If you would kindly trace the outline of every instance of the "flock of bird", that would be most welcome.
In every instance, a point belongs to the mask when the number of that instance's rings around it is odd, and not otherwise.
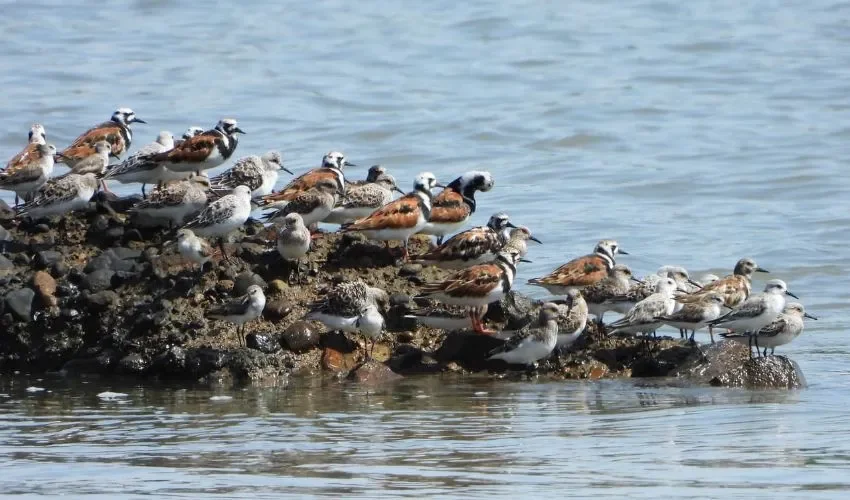
[[[410,316],[426,326],[448,329],[471,328],[478,333],[505,337],[504,344],[487,355],[511,364],[530,365],[570,346],[585,330],[590,315],[607,335],[654,334],[663,324],[678,328],[682,337],[707,327],[714,343],[714,328],[724,329],[723,337],[754,346],[759,356],[793,340],[803,331],[803,317],[814,318],[798,303],[786,303],[787,285],[777,278],[766,282],[763,293],[752,294],[752,274],[765,271],[749,258],[741,259],[727,277],[707,275],[695,282],[681,266],[663,266],[654,274],[638,280],[626,265],[616,263],[616,255],[627,255],[615,240],[599,240],[592,253],[569,261],[545,276],[527,282],[545,289],[555,297],[541,304],[538,318],[518,331],[487,331],[483,318],[489,304],[502,298],[512,287],[531,240],[540,243],[527,227],[515,226],[505,213],[494,214],[485,226],[462,230],[476,208],[475,193],[490,191],[495,184],[490,172],[470,170],[443,186],[430,171],[416,175],[411,192],[402,191],[384,167],[372,166],[362,182],[345,179],[345,168],[352,166],[341,152],[326,153],[320,166],[295,177],[276,193],[274,189],[281,169],[290,174],[277,151],[241,158],[225,171],[211,178],[206,172],[227,163],[238,147],[238,135],[245,133],[233,119],[221,119],[211,130],[190,126],[179,141],[165,130],[152,142],[117,163],[109,164],[129,151],[133,136],[131,124],[144,123],[130,108],[119,108],[108,121],[87,130],[62,151],[47,143],[44,126],[32,125],[28,143],[0,172],[0,189],[14,192],[18,217],[45,218],[86,208],[98,189],[108,190],[108,181],[141,184],[142,199],[130,211],[177,229],[174,241],[178,252],[202,270],[218,251],[206,239],[218,239],[220,253],[227,259],[222,242],[244,225],[257,206],[266,212],[265,219],[276,229],[278,253],[301,282],[300,262],[309,252],[320,223],[340,225],[340,232],[359,232],[370,240],[383,241],[391,253],[390,241],[399,241],[401,259],[452,271],[444,280],[423,285],[420,295],[441,305],[419,310]],[[374,342],[385,329],[380,304],[388,299],[385,291],[356,280],[340,283],[311,306],[306,318],[324,323],[330,329],[359,334]],[[238,324],[242,344],[247,323],[260,317],[267,301],[261,287],[252,285],[244,296],[210,309],[208,316]],[[410,256],[407,242],[416,233],[436,236],[436,245],[422,255]],[[606,325],[602,318],[610,310],[624,316]],[[65,163],[69,172],[53,177],[54,164]],[[145,186],[156,186],[149,194]]]

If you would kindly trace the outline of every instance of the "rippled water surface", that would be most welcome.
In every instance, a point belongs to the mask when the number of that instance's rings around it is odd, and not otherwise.
[[[41,121],[59,148],[121,106],[131,106],[149,125],[137,125],[134,148],[152,140],[161,128],[180,133],[189,125],[210,126],[222,116],[234,116],[247,132],[236,156],[280,148],[290,168],[308,169],[329,149],[343,150],[355,164],[383,163],[406,185],[422,169],[446,181],[469,168],[493,171],[498,187],[480,196],[476,224],[501,209],[545,240],[520,272],[520,281],[546,272],[571,257],[587,253],[601,237],[615,237],[632,255],[621,259],[641,274],[668,263],[725,275],[740,256],[752,256],[786,282],[820,320],[783,351],[801,364],[811,388],[789,393],[647,387],[615,382],[564,384],[445,379],[410,380],[377,392],[334,382],[294,382],[284,389],[207,390],[146,385],[128,387],[95,380],[83,384],[60,380],[5,379],[0,384],[0,493],[11,494],[230,496],[430,496],[561,495],[839,497],[848,485],[848,332],[843,318],[848,300],[848,158],[850,154],[850,5],[827,0],[804,3],[708,1],[452,2],[158,2],[2,2],[0,146],[3,162],[23,145],[30,122]],[[109,390],[128,394],[119,401],[103,401],[95,395]]]

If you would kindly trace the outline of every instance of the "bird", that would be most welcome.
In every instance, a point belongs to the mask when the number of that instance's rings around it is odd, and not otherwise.
[[[94,143],[94,152],[87,157],[82,158],[71,166],[69,172],[62,175],[76,174],[81,175],[89,173],[94,174],[100,178],[104,173],[109,162],[111,151],[111,146],[109,142],[102,140]],[[101,179],[101,184],[105,192],[109,192],[105,180]]]
[[[434,299],[444,304],[468,307],[473,328],[476,333],[490,335],[494,332],[485,329],[481,320],[487,309],[489,303],[500,300],[511,288],[516,274],[516,267],[518,262],[530,262],[520,257],[519,252],[515,250],[501,251],[493,262],[473,266],[456,272],[440,282],[427,283],[423,286],[420,297]]]
[[[699,283],[700,287],[704,287],[709,284],[719,280],[720,279],[716,274],[707,273],[702,275],[697,279],[697,283]]]
[[[89,173],[84,175],[72,174],[60,179],[56,178],[48,180],[34,195],[31,200],[17,207],[18,216],[29,216],[35,219],[64,214],[87,207],[91,198],[98,189],[99,181],[94,174]]]
[[[219,237],[219,246],[225,259],[228,259],[224,246],[224,239],[232,232],[242,227],[250,215],[251,209],[251,191],[248,186],[240,185],[233,189],[231,193],[220,198],[207,205],[199,214],[185,224],[185,228],[191,229],[201,237]]]
[[[197,126],[190,126],[181,136],[180,140],[175,141],[175,144],[179,144],[188,139],[201,134],[205,131],[203,127]]]
[[[212,307],[207,313],[207,317],[232,323],[237,324],[237,332],[240,346],[245,345],[245,327],[246,323],[258,319],[261,315],[265,307],[266,302],[266,298],[262,289],[258,284],[249,286],[245,295],[220,305]]]
[[[178,226],[184,223],[187,218],[203,210],[208,201],[209,178],[204,175],[192,174],[190,178],[182,181],[175,181],[153,191],[149,197],[136,203],[130,210],[131,213],[143,214],[152,218],[167,220],[170,226]]]
[[[215,191],[229,191],[239,184],[249,186],[252,190],[252,198],[270,194],[278,179],[279,171],[283,170],[291,174],[290,170],[283,166],[282,157],[278,151],[269,151],[261,156],[251,155],[237,160],[233,167],[210,179],[211,188]]]
[[[631,288],[633,282],[638,281],[633,275],[632,270],[627,266],[622,264],[618,264],[608,270],[608,275],[601,280],[581,290],[581,294],[586,302],[589,313],[595,316],[598,324],[603,325],[603,317],[605,313],[612,310],[616,310],[616,303],[614,299],[621,297],[627,294]]]
[[[172,180],[176,180],[177,175],[168,171],[165,167],[153,162],[146,161],[149,156],[173,149],[175,143],[173,135],[168,131],[160,131],[155,141],[144,146],[120,163],[108,167],[104,175],[103,180],[113,179],[122,184],[135,183],[142,183],[142,198],[146,198],[145,184],[155,184]]]
[[[583,292],[574,289],[567,292],[564,299],[564,305],[559,304],[560,312],[558,319],[558,334],[556,348],[560,351],[571,346],[585,330],[588,318],[588,306],[583,296]]]
[[[725,296],[718,292],[712,290],[701,296],[700,301],[684,304],[679,310],[667,315],[662,315],[657,318],[665,324],[677,328],[681,331],[692,331],[690,339],[693,342],[696,331],[708,325],[711,321],[715,320],[721,316],[725,307]],[[713,333],[710,329],[711,342],[714,343]]]
[[[734,308],[748,298],[751,292],[751,283],[753,272],[769,273],[767,270],[757,265],[754,259],[748,258],[743,258],[738,261],[735,266],[732,274],[711,283],[706,284],[698,291],[689,295],[677,297],[677,301],[681,303],[700,300],[699,295],[712,291],[717,291],[725,295],[726,300],[725,305],[730,308]]]
[[[645,277],[641,280],[649,287],[654,287],[661,278],[668,277],[672,278],[677,282],[677,287],[690,293],[698,291],[702,289],[702,284],[691,279],[688,271],[683,266],[665,265],[659,268],[656,272]]]
[[[262,201],[264,206],[275,207],[277,203],[289,201],[299,193],[305,191],[316,185],[322,179],[330,179],[336,182],[341,191],[345,192],[346,186],[343,170],[348,166],[357,166],[349,162],[341,152],[332,151],[323,156],[321,167],[309,171],[297,177],[291,181],[282,189],[278,192],[264,196]]]
[[[194,264],[198,264],[198,270],[199,274],[203,274],[203,269],[205,264],[212,259],[215,254],[215,249],[205,240],[195,235],[193,231],[189,229],[184,228],[177,230],[176,237],[176,243],[179,254]]]
[[[360,280],[352,280],[339,283],[309,306],[309,311],[305,319],[320,322],[330,329],[344,332],[361,334],[367,339],[373,339],[372,349],[374,347],[374,340],[380,335],[384,325],[384,319],[378,308],[378,304],[388,301],[388,294],[382,289],[370,286]]]
[[[100,124],[88,130],[76,138],[69,147],[62,151],[61,155],[57,157],[57,161],[65,164],[69,167],[73,167],[78,162],[90,156],[95,152],[94,145],[99,141],[104,140],[110,144],[112,156],[119,157],[130,148],[132,140],[132,132],[130,125],[134,123],[147,123],[138,118],[133,110],[129,108],[119,108],[112,115],[109,121]]]
[[[650,333],[658,329],[663,323],[657,318],[672,314],[675,306],[673,294],[677,288],[676,281],[668,277],[658,281],[654,294],[639,302],[621,319],[607,325],[610,334],[627,333],[625,334]]]
[[[580,289],[593,284],[605,278],[608,274],[608,270],[614,267],[616,254],[628,255],[628,253],[621,249],[615,240],[606,239],[598,242],[593,253],[572,260],[562,265],[546,276],[529,280],[528,283],[537,286],[541,286],[554,295],[563,295],[570,289]]]
[[[789,291],[785,282],[778,279],[767,280],[763,293],[751,295],[730,312],[708,323],[710,326],[725,328],[734,332],[755,334],[759,330],[773,322],[784,309],[786,300],[785,295],[798,299],[798,297]],[[751,334],[751,339],[757,341],[757,337]]]
[[[282,218],[282,223],[278,231],[276,246],[281,257],[288,262],[294,262],[294,266],[290,265],[288,281],[291,279],[293,268],[299,276],[300,282],[300,259],[304,257],[310,249],[311,243],[311,235],[300,214],[296,213],[290,213]]]
[[[469,171],[452,181],[437,195],[433,199],[433,205],[430,218],[425,226],[420,232],[424,234],[437,236],[437,245],[441,244],[445,236],[461,229],[476,208],[475,193],[479,190],[483,192],[491,190],[494,185],[493,176],[487,171]]]
[[[413,262],[425,265],[432,265],[445,269],[459,269],[492,261],[498,253],[508,242],[510,228],[517,228],[510,220],[506,213],[500,212],[492,215],[485,226],[474,227],[454,235],[440,245],[421,255],[414,257]]]
[[[57,153],[55,147],[51,144],[36,144],[34,151],[26,156],[26,160],[23,160],[0,172],[0,189],[15,192],[15,204],[18,204],[19,197],[27,199],[29,195],[44,186],[52,174]]]
[[[238,125],[236,119],[226,118],[219,121],[214,128],[182,141],[170,150],[148,156],[145,160],[162,166],[175,173],[200,172],[214,168],[226,162],[232,155],[238,145],[238,139],[236,134],[246,134]]]
[[[387,172],[386,168],[381,165],[372,165],[367,171],[367,175],[365,179],[359,180],[353,180],[345,179],[346,191],[352,187],[359,186],[375,182],[381,174],[386,174]]]
[[[559,332],[557,320],[560,314],[558,305],[548,301],[541,308],[536,321],[520,330],[510,338],[502,345],[488,352],[488,360],[501,360],[509,364],[522,365],[530,365],[541,359],[548,357],[556,347]]]
[[[542,245],[542,241],[532,235],[530,229],[525,226],[519,226],[512,229],[508,240],[503,248],[515,248],[520,252],[520,256],[523,257],[528,253],[527,241],[530,240]]]
[[[423,325],[430,328],[439,329],[450,331],[468,329],[474,325],[467,309],[463,307],[440,304],[429,307],[420,308],[410,314],[405,315],[404,318],[414,320],[419,324]]]
[[[432,188],[441,186],[431,172],[422,172],[414,179],[414,189],[406,195],[383,206],[365,218],[356,221],[341,228],[342,232],[362,232],[368,239],[388,242],[394,240],[402,241],[402,254],[405,261],[409,259],[408,246],[408,241],[411,236],[421,230],[428,220],[431,210]]]
[[[338,184],[331,179],[323,179],[309,189],[299,193],[282,207],[267,215],[266,220],[273,223],[291,213],[297,213],[301,215],[304,224],[309,227],[323,221],[331,212],[340,193]]]
[[[405,194],[396,184],[395,178],[391,175],[381,171],[373,181],[360,184],[348,184],[344,196],[340,196],[334,208],[324,222],[342,224],[366,217],[376,210],[389,203],[393,200],[394,192]]]
[[[664,265],[659,268],[656,273],[645,276],[643,280],[635,279],[635,284],[631,285],[627,292],[619,296],[611,297],[606,301],[606,306],[609,306],[609,310],[624,314],[633,308],[635,304],[655,293],[655,289],[658,282],[664,278],[673,278],[677,285],[677,290],[683,293],[687,293],[699,288],[700,285],[690,280],[688,272],[683,267],[679,266]],[[674,312],[681,308],[682,304],[677,301],[674,307]],[[684,332],[679,333],[684,337]]]
[[[765,348],[763,355],[767,357],[767,349],[770,348],[773,356],[776,347],[790,343],[802,333],[804,328],[804,317],[817,321],[817,317],[806,312],[803,305],[797,302],[787,303],[782,312],[774,321],[758,330],[754,335],[739,333],[720,333],[723,338],[749,344],[753,341],[750,337],[755,337],[758,346]]]
[[[46,144],[46,132],[44,126],[38,122],[31,125],[28,135],[28,143],[23,149],[9,160],[3,170],[11,169],[20,164],[27,164],[31,155],[37,154],[37,146],[39,145]]]

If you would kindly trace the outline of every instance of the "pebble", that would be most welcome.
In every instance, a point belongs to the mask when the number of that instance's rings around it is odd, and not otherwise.
[[[122,371],[132,374],[142,374],[149,368],[149,362],[138,353],[131,353],[124,357],[119,362],[119,366]]]
[[[234,283],[234,293],[240,296],[246,294],[249,287],[253,285],[258,285],[264,289],[267,287],[265,280],[254,272],[245,272],[236,276]]]
[[[89,307],[93,310],[97,311],[100,310],[104,310],[119,302],[119,297],[116,292],[109,290],[104,290],[96,293],[86,293],[82,296]]]
[[[42,234],[50,232],[51,229],[49,225],[45,224],[42,223],[37,225],[33,228],[33,232],[38,234]]]
[[[31,321],[32,305],[36,292],[29,288],[20,288],[22,289],[13,290],[7,293],[5,297],[6,310],[10,311],[21,321],[27,322]]]
[[[14,269],[15,267],[14,263],[3,255],[0,255],[0,271],[9,271]]]
[[[38,271],[33,275],[32,282],[32,286],[39,295],[45,304],[52,307],[56,305],[57,301],[55,295],[57,288],[57,284],[55,279],[51,275],[44,271]]]
[[[267,319],[272,321],[284,319],[286,317],[292,312],[292,303],[288,300],[284,298],[277,299],[274,299],[267,302],[262,315]]]
[[[93,292],[97,292],[112,288],[112,282],[115,272],[110,269],[99,269],[86,274],[83,278],[80,285],[81,288]]]
[[[153,365],[161,372],[175,374],[183,372],[186,366],[187,356],[185,351],[182,347],[176,346],[172,346],[164,352],[159,355],[154,361]]]
[[[289,288],[288,284],[281,280],[277,279],[269,282],[269,292],[273,294],[276,293],[281,293]]]
[[[231,292],[234,288],[234,282],[230,280],[221,280],[216,283],[216,291],[223,293],[227,293]]]
[[[34,266],[39,269],[46,269],[51,267],[62,261],[63,257],[60,251],[50,250],[44,250],[37,253],[34,260]]]
[[[402,266],[399,271],[399,276],[415,276],[422,272],[423,267],[421,264],[415,263],[409,263]]]
[[[293,352],[303,352],[318,346],[320,341],[320,333],[313,323],[301,320],[289,325],[282,333],[280,337],[280,342],[282,346]]]
[[[279,351],[281,347],[279,341],[272,336],[260,333],[250,333],[246,335],[246,344],[248,348],[255,349],[261,352],[269,354]]]
[[[390,296],[390,305],[393,306],[402,305],[408,305],[411,299],[409,295],[397,293]]]

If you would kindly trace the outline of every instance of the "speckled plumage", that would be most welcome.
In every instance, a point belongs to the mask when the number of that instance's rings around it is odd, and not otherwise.
[[[558,326],[557,319],[560,313],[558,306],[553,303],[546,303],[541,307],[539,315],[536,321],[518,331],[501,346],[488,353],[490,360],[501,360],[511,364],[530,364],[549,356],[556,346],[558,334]]]
[[[414,261],[425,265],[434,265],[446,269],[459,269],[492,261],[508,242],[507,230],[514,227],[506,213],[498,213],[491,216],[486,226],[475,227],[452,236],[441,245],[414,259]]]
[[[49,179],[35,194],[33,199],[17,208],[19,215],[27,215],[35,218],[48,216],[63,215],[69,212],[87,207],[91,198],[97,190],[99,182],[94,174],[88,174],[82,175],[73,174],[60,178]]]
[[[151,217],[166,219],[175,225],[180,225],[190,216],[203,210],[208,201],[209,179],[203,175],[194,175],[187,180],[170,183],[161,188],[154,190],[147,199],[141,201],[132,207],[131,212],[143,213]]]
[[[240,159],[230,168],[209,180],[212,190],[230,190],[239,185],[246,185],[252,189],[252,197],[263,196],[270,193],[278,179],[279,171],[283,170],[291,174],[293,173],[285,168],[280,153],[276,151],[270,151],[260,156],[252,155]]]
[[[206,206],[198,215],[186,223],[185,227],[191,229],[197,234],[204,237],[225,236],[239,228],[247,221],[251,211],[251,204],[250,189],[246,186],[237,186],[231,193],[222,197]]]

